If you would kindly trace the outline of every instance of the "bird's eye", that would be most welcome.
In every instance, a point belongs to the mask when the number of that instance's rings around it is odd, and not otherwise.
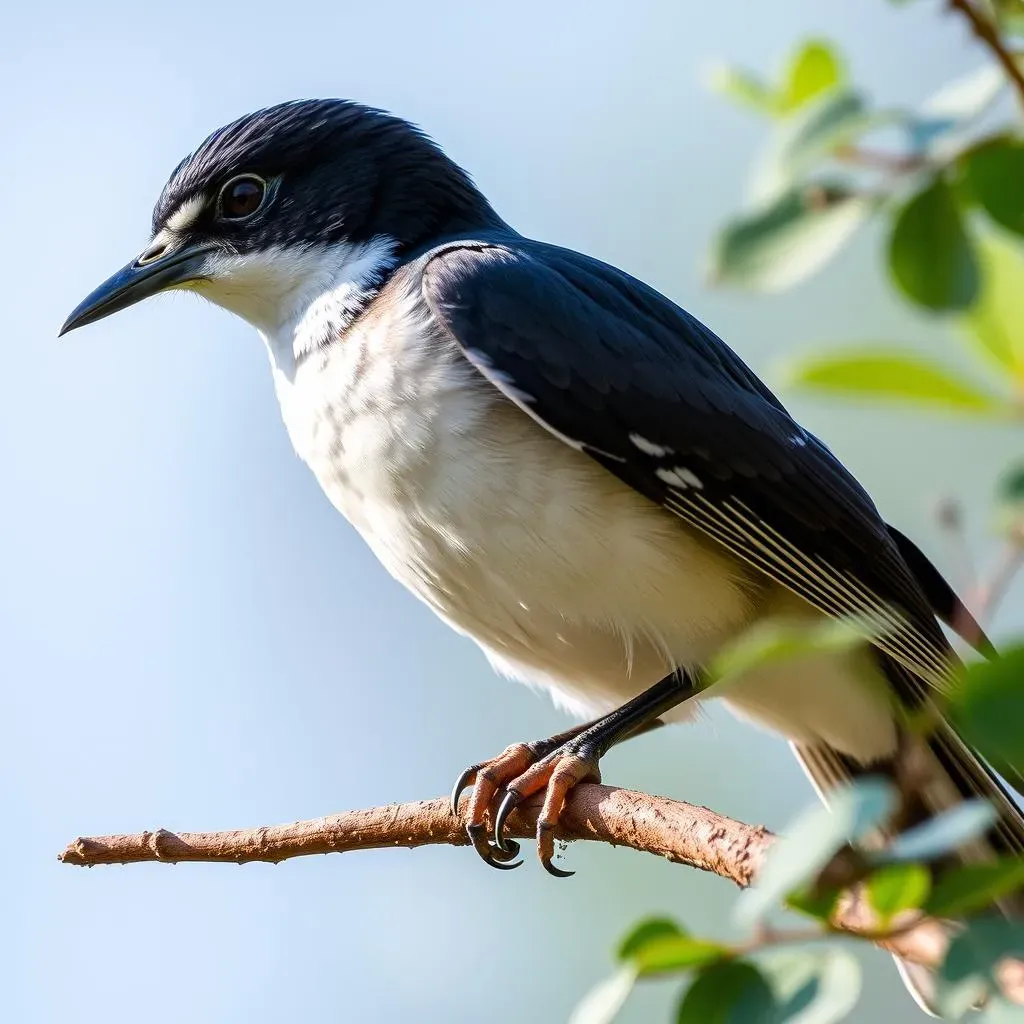
[[[242,220],[254,214],[263,204],[266,194],[266,183],[260,178],[254,175],[244,175],[235,178],[225,184],[221,190],[218,203],[220,217],[225,220]]]

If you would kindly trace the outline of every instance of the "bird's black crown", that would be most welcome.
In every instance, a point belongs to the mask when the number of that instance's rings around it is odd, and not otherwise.
[[[174,170],[158,201],[153,214],[154,235],[182,204],[201,196],[207,203],[189,229],[219,236],[239,253],[274,245],[330,245],[339,241],[363,242],[381,234],[396,239],[402,249],[412,249],[434,238],[504,225],[464,171],[446,156],[440,148],[414,125],[385,112],[342,99],[292,101],[251,113],[214,132]],[[270,183],[271,196],[257,215],[235,224],[217,217],[216,198],[225,183],[242,174],[254,174]]]

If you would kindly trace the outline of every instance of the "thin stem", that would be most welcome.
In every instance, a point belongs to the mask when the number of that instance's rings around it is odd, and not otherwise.
[[[1024,566],[1024,538],[1013,537],[1007,543],[993,573],[986,579],[973,588],[969,605],[979,622],[990,621],[1014,579]]]
[[[881,170],[898,175],[920,169],[927,162],[923,156],[911,154],[893,154],[852,144],[845,144],[835,148],[832,152],[833,157],[842,162],[868,168]]]
[[[1016,90],[1020,103],[1024,108],[1024,74],[1014,57],[1003,43],[997,26],[978,10],[972,0],[948,0],[950,10],[960,12],[967,20],[976,38],[991,51],[992,55],[1000,64]]]

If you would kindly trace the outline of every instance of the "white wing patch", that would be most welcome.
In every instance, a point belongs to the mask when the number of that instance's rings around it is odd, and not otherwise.
[[[684,490],[691,487],[699,490],[703,488],[703,483],[695,474],[685,467],[681,466],[676,466],[671,468],[658,468],[656,474],[662,481],[674,487]]]
[[[668,455],[673,453],[673,449],[655,443],[637,433],[630,433],[629,438],[635,447],[645,454],[658,458]]]

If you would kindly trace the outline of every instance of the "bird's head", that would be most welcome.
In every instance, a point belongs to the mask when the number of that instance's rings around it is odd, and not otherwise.
[[[69,316],[60,334],[96,321],[159,292],[174,288],[191,289],[262,327],[272,326],[282,306],[323,285],[340,265],[362,260],[366,269],[389,265],[436,239],[502,224],[466,173],[415,127],[386,113],[341,99],[288,102],[250,114],[213,133],[174,170],[155,207],[150,242],[139,256],[93,291]]]

